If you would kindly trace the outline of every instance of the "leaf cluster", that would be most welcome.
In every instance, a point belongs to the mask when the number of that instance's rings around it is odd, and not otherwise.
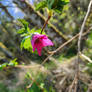
[[[36,10],[39,10],[43,8],[48,8],[49,10],[53,10],[58,13],[61,13],[63,9],[64,5],[68,4],[69,2],[69,0],[44,0],[35,5],[36,6]]]
[[[17,33],[21,35],[22,39],[21,44],[20,48],[21,47],[22,50],[23,48],[28,50],[28,51],[32,52],[32,47],[31,42],[33,34],[39,33],[40,34],[41,33],[41,29],[37,29],[37,31],[35,28],[31,29],[29,27],[29,23],[23,19],[18,19],[18,21],[22,24],[22,28],[17,31]],[[44,31],[43,34],[45,34]]]
[[[0,70],[1,70],[7,67],[8,66],[14,66],[18,65],[17,58],[16,58],[12,60],[8,63],[4,63],[0,65]]]

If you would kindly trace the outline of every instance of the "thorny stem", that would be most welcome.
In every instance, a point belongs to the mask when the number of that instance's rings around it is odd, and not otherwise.
[[[42,28],[41,33],[41,35],[44,29],[48,23],[49,19],[50,21],[51,16],[48,16],[48,17],[44,24]]]

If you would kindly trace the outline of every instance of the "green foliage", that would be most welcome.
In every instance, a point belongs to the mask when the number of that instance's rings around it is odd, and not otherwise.
[[[44,0],[40,2],[36,5],[34,6],[36,6],[36,10],[39,10],[46,7],[50,10],[52,9],[53,10],[57,12],[57,13],[61,13],[63,9],[64,6],[69,3],[69,0]]]
[[[88,63],[87,65],[88,69],[87,71],[92,77],[92,63]]]
[[[12,60],[11,60],[8,65],[9,66],[14,66],[18,65],[17,58],[16,58]]]
[[[63,9],[64,6],[70,2],[67,0],[58,0],[57,5],[58,6],[54,6],[55,8],[54,9],[57,13],[61,13]]]
[[[32,49],[31,41],[30,40],[31,36],[26,36],[22,39],[21,44],[21,49],[23,49],[23,48],[28,50],[29,51],[33,50]]]
[[[17,33],[20,34],[23,39],[22,38],[21,45],[21,49],[23,49],[23,48],[28,50],[28,51],[32,52],[32,47],[31,43],[32,35],[36,33],[40,33],[39,34],[41,33],[41,29],[36,30],[35,28],[34,28],[30,30],[30,29],[28,25],[29,23],[23,19],[18,19],[21,23],[23,27],[20,29],[19,29]],[[45,34],[45,32],[42,33]]]
[[[20,21],[23,27],[20,29],[18,31],[19,34],[23,34],[29,32],[30,30],[28,26],[29,23],[27,22],[23,19],[18,19],[19,23]]]
[[[16,60],[18,59],[16,58],[12,60],[8,63],[4,63],[0,65],[0,70],[2,70],[8,66],[14,66],[18,65],[18,62]]]
[[[91,32],[87,40],[86,45],[90,48],[92,48],[92,32]],[[92,30],[91,29],[91,31],[92,31]]]
[[[0,83],[0,92],[8,92],[8,90],[6,86],[2,83]]]
[[[41,1],[38,5],[37,3],[36,10],[39,10],[46,7],[47,3],[46,1]]]
[[[55,2],[56,4],[57,0],[47,0],[47,5],[48,9],[52,9],[52,8]]]
[[[0,65],[0,70],[1,70],[7,66],[8,64],[9,63],[5,63]]]
[[[55,92],[54,88],[51,86],[50,85],[48,90],[45,85],[44,78],[45,76],[41,73],[37,74],[37,76],[34,76],[29,73],[27,73],[26,77],[29,81],[30,78],[33,79],[34,77],[35,81],[34,82],[32,81],[34,80],[30,80],[30,83],[33,83],[32,85],[28,90],[28,92]]]

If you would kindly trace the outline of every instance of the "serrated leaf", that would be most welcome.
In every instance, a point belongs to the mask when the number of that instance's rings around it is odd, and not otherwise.
[[[42,1],[34,6],[36,6],[36,8],[34,9],[39,10],[46,7],[47,6],[47,2],[46,1]]]

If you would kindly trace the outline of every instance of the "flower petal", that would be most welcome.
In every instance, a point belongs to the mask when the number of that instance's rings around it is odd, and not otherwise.
[[[50,39],[46,38],[41,40],[43,41],[42,42],[44,47],[47,46],[53,46],[54,45]]]
[[[41,56],[41,52],[43,47],[49,46],[53,46],[54,45],[50,39],[47,39],[49,38],[45,35],[38,34],[34,34],[32,38],[31,42],[33,49],[34,52],[36,47],[37,49],[38,55]]]
[[[35,46],[37,49],[38,55],[41,56],[42,48],[44,47],[42,43],[43,42],[38,42],[40,43],[36,43]]]
[[[36,34],[34,35],[33,36],[31,42],[33,50],[34,52],[36,47],[35,45],[34,45],[36,41],[40,36],[40,34]]]

